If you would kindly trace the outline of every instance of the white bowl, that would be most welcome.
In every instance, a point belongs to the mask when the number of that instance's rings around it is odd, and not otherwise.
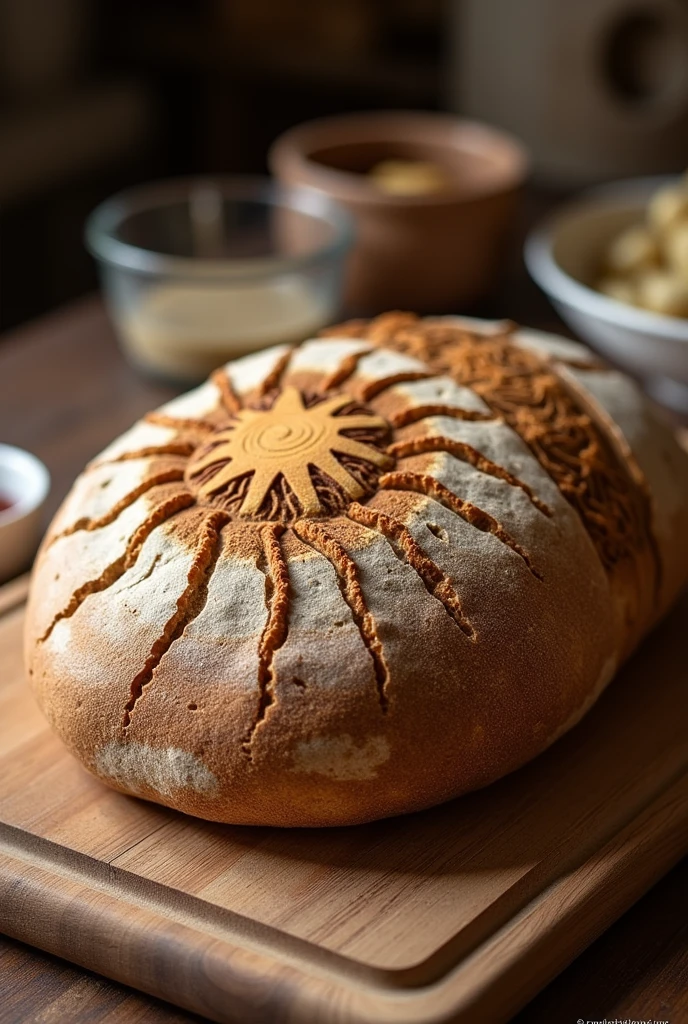
[[[37,548],[41,531],[41,514],[50,486],[50,476],[44,464],[30,453],[12,446],[0,444],[0,495],[12,501],[11,507],[0,512],[0,582],[6,581],[27,567]]]
[[[650,177],[617,182],[588,190],[577,200],[561,208],[528,237],[525,248],[525,261],[531,276],[547,295],[565,322],[582,338],[611,361],[644,381],[647,390],[658,400],[683,412],[688,411],[688,319],[668,316],[643,310],[600,294],[592,286],[608,243],[626,226],[642,220],[648,200],[661,186],[676,180],[668,177]]]

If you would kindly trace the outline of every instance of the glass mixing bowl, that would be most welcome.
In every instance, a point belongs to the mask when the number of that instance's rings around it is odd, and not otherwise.
[[[237,356],[275,343],[301,341],[338,317],[346,262],[353,238],[352,217],[332,199],[314,189],[282,187],[262,178],[219,177],[182,179],[150,184],[121,192],[100,205],[88,219],[85,233],[86,245],[99,264],[106,301],[122,345],[130,360],[143,371],[177,381],[193,382],[204,378],[213,368]]]

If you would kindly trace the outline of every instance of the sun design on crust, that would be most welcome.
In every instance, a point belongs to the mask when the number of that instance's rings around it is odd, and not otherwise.
[[[338,486],[344,498],[352,501],[369,493],[363,485],[359,474],[355,475],[337,458],[337,454],[359,460],[381,471],[389,468],[395,460],[373,445],[346,435],[343,431],[388,431],[388,424],[382,417],[363,413],[336,415],[355,400],[343,393],[308,406],[297,388],[289,386],[280,393],[271,408],[263,410],[245,408],[236,412],[233,424],[216,431],[208,443],[190,462],[186,476],[199,501],[210,504],[235,488],[238,481],[250,479],[237,512],[243,519],[258,516],[272,487],[280,477],[297,500],[301,516],[318,516],[327,511],[315,486],[313,476],[321,478],[323,474]]]

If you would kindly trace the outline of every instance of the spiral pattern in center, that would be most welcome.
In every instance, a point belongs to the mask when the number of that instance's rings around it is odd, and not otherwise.
[[[265,424],[258,422],[246,429],[241,438],[241,448],[247,454],[263,460],[305,454],[319,445],[325,433],[324,425],[296,416],[289,416],[280,421]]]

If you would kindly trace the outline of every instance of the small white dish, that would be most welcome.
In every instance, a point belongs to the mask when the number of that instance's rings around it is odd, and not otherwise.
[[[647,391],[659,401],[681,412],[688,412],[688,319],[668,316],[640,309],[601,294],[592,286],[608,243],[624,228],[643,219],[648,200],[660,187],[675,180],[663,176],[628,180],[596,187],[583,193],[579,199],[561,208],[530,235],[525,246],[525,262],[532,277],[545,293],[566,323],[582,338],[611,361],[644,381]]]
[[[41,531],[41,513],[50,488],[50,476],[44,464],[30,453],[10,445],[0,444],[0,499],[5,499],[10,503],[8,508],[0,509],[0,582],[4,582],[27,567],[37,548]]]

